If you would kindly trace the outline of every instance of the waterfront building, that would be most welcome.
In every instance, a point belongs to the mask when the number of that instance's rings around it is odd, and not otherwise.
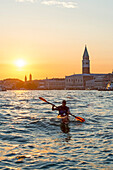
[[[41,90],[45,90],[46,89],[45,84],[46,79],[42,80],[33,80],[33,82],[35,85],[36,89]]]
[[[94,74],[90,73],[90,63],[88,51],[86,45],[85,48],[83,55],[82,64],[82,74],[76,74],[68,76],[65,77],[65,88],[68,89],[81,89],[79,90],[86,89],[103,89],[101,88],[105,89],[108,83],[113,81],[113,72],[108,74]]]
[[[27,82],[27,76],[25,76],[25,82]]]
[[[66,89],[72,89],[72,90],[76,89],[80,89],[81,90],[86,88],[86,81],[94,79],[93,78],[93,76],[89,74],[90,75],[86,74],[73,74],[75,75],[67,76],[65,78],[65,83]]]
[[[86,81],[86,89],[94,89],[99,90],[97,89],[104,88],[102,89],[106,88],[106,87],[108,83],[109,79],[107,79],[106,74],[91,74],[93,77],[93,79]]]
[[[45,88],[49,90],[54,90],[52,89],[58,90],[56,89],[60,90],[64,90],[65,88],[65,79],[63,78],[56,78],[50,79],[46,78],[45,83]]]
[[[38,83],[38,88],[40,89],[44,89],[42,90],[46,89],[45,85],[45,81],[47,80],[39,80]]]
[[[29,77],[29,81],[32,81],[32,74],[30,74]]]
[[[5,89],[10,90],[18,90],[24,86],[24,82],[18,79],[5,79],[4,81],[3,79],[3,84],[2,84]]]

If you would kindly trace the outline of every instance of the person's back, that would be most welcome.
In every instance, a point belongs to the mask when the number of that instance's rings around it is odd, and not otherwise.
[[[62,105],[57,107],[53,106],[52,105],[52,110],[58,110],[59,111],[59,115],[64,116],[68,116],[70,112],[69,109],[70,108],[66,106],[66,101],[64,99],[62,102]]]

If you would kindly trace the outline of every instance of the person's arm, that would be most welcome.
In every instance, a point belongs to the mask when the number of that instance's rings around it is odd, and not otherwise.
[[[52,105],[52,110],[58,110],[58,106],[57,108],[55,105]]]

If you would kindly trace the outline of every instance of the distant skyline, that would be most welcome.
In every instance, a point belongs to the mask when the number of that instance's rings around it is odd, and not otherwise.
[[[1,0],[0,3],[0,66],[1,70],[0,79],[11,78],[16,78],[24,80],[25,75],[29,76],[30,72],[33,76],[33,79],[38,79],[58,77],[63,77],[76,73],[74,74],[82,73],[82,58],[85,46],[86,44],[88,50],[91,63],[91,73],[111,73],[113,69],[113,4],[113,0]],[[19,65],[15,64],[18,60],[24,60]]]

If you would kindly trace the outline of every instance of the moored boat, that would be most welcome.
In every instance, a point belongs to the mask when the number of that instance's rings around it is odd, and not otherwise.
[[[113,82],[109,83],[108,83],[106,88],[102,89],[104,88],[101,89],[98,89],[98,91],[113,91]]]

